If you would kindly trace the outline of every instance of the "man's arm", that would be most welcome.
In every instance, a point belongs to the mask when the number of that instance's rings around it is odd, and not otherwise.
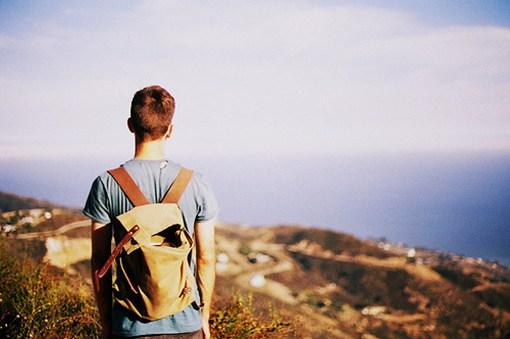
[[[94,275],[94,272],[102,267],[110,255],[111,247],[111,241],[112,233],[111,226],[92,221],[92,230],[91,234],[92,246],[91,264],[92,272],[92,278],[95,295],[100,315],[101,324],[103,329],[102,333],[104,338],[108,338],[110,334],[112,303],[112,279],[111,270],[100,280],[98,285]]]
[[[209,319],[211,302],[215,280],[215,265],[216,261],[214,236],[216,219],[195,223],[195,233],[197,249],[197,282],[201,300],[203,304],[202,313],[202,324],[206,338],[209,338],[209,327],[208,323]]]

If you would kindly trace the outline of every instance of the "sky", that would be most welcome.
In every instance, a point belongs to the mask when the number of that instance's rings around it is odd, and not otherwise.
[[[510,151],[510,3],[506,1],[305,1],[96,1],[36,1],[16,2],[0,1],[0,157],[17,158],[112,155],[132,155],[132,136],[125,125],[134,91],[149,85],[160,84],[176,97],[173,138],[169,141],[168,153],[239,155],[251,154],[306,155],[374,152],[465,151]]]

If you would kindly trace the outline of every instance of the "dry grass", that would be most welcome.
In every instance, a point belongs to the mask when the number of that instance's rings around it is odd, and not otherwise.
[[[39,263],[28,257],[20,257],[20,247],[8,239],[0,238],[0,338],[98,338],[100,333],[97,310],[90,288],[80,276],[71,276],[48,265]],[[269,305],[265,312],[254,314],[251,297],[245,297],[237,294],[218,308],[211,316],[211,330],[215,338],[248,338],[285,337],[292,332],[292,326],[287,322]]]
[[[0,239],[0,337],[5,338],[90,338],[97,337],[99,333],[98,319],[94,304],[89,287],[80,280],[63,274],[50,268],[49,266],[38,264],[28,258],[24,259],[15,257],[4,239]]]
[[[292,324],[282,318],[272,305],[268,306],[267,310],[255,314],[254,310],[252,296],[243,297],[241,294],[234,294],[226,305],[222,305],[221,309],[214,312],[211,317],[211,333],[214,338],[296,338],[295,329]]]

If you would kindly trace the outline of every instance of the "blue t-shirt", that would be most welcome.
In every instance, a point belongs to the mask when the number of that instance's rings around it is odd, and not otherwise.
[[[163,334],[186,333],[196,331],[201,328],[201,318],[200,311],[195,310],[191,305],[178,313],[156,321],[149,321],[141,319],[129,311],[114,303],[112,313],[112,331],[114,335],[129,337],[154,334]],[[130,210],[134,207],[124,194],[120,187],[110,174],[105,172],[94,180],[83,211],[84,215],[100,223],[108,224],[117,216]],[[123,166],[149,201],[153,203],[160,202],[175,179],[181,166],[169,160],[141,160],[133,159],[126,162]],[[185,226],[189,233],[194,236],[194,223],[210,220],[218,215],[218,205],[215,197],[209,185],[200,174],[194,172],[191,180],[182,195],[178,203],[183,215]],[[195,272],[196,263],[194,257],[191,263],[191,271]],[[198,291],[196,297],[198,302]]]

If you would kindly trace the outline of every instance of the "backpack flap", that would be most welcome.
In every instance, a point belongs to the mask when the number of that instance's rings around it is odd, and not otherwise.
[[[139,244],[153,244],[164,240],[165,236],[165,230],[172,228],[187,233],[184,226],[184,223],[180,209],[176,204],[151,204],[147,205],[138,206],[123,214],[118,216],[117,219],[122,227],[127,233],[133,226],[137,225],[141,228],[132,238]],[[187,235],[184,240],[189,243],[189,247],[193,247],[193,239]],[[129,242],[124,249],[129,250]]]

